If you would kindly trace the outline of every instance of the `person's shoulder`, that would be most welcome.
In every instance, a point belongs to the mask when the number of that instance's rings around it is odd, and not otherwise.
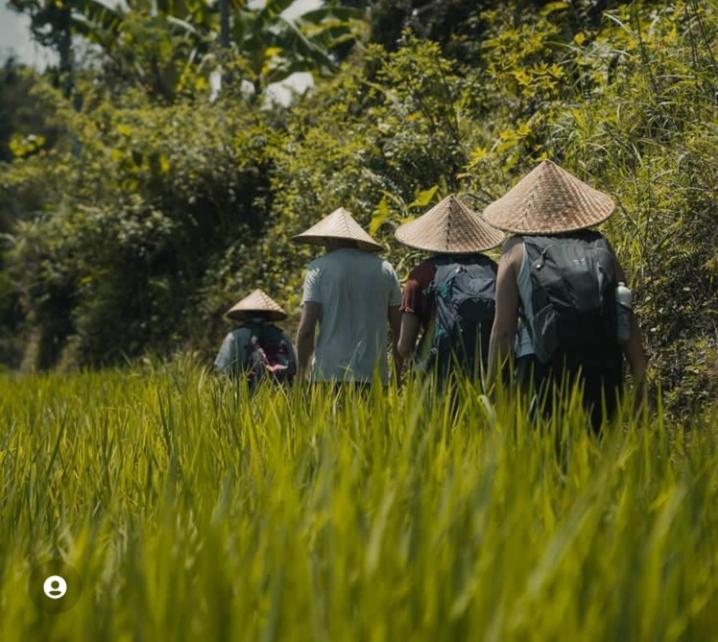
[[[524,239],[520,236],[510,236],[504,243],[502,247],[501,258],[502,262],[516,263],[520,263],[523,258],[523,253]]]
[[[289,341],[290,340],[288,336],[282,328],[273,323],[268,323],[266,326],[268,332],[278,338]]]
[[[379,262],[382,268],[382,270],[388,273],[394,274],[395,272],[394,268],[390,261],[384,258],[374,255],[375,260]]]
[[[433,280],[436,270],[436,265],[434,261],[430,259],[427,259],[414,267],[409,273],[408,279],[420,282],[425,282]]]
[[[399,283],[398,276],[392,264],[388,260],[377,257],[380,261],[382,278],[393,287],[398,287]]]
[[[514,250],[514,248],[523,246],[524,240],[522,236],[516,235],[512,235],[505,240],[502,246],[502,254],[505,254]]]
[[[328,253],[315,258],[309,263],[306,269],[306,278],[310,278],[313,282],[318,283],[324,274],[332,272],[333,268],[337,266],[337,257],[333,256],[334,253]]]
[[[307,267],[308,271],[319,269],[326,264],[327,260],[330,255],[326,254],[327,255],[322,255],[311,260]]]
[[[247,324],[243,324],[236,327],[232,330],[226,335],[225,340],[239,340],[252,332],[250,328]]]

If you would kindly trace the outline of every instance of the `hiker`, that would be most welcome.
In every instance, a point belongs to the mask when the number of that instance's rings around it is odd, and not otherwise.
[[[578,378],[583,390],[583,400],[596,431],[604,418],[604,403],[608,419],[614,414],[623,383],[622,355],[627,358],[640,400],[644,396],[646,363],[637,321],[629,308],[618,304],[616,292],[628,292],[625,274],[605,236],[589,228],[606,220],[614,211],[614,203],[608,195],[592,188],[547,159],[537,166],[502,197],[487,207],[483,215],[491,225],[515,234],[504,245],[497,278],[496,315],[491,335],[489,381],[494,381],[505,360],[513,354],[518,382],[524,389],[535,392],[546,409],[550,409],[556,385],[571,384]]]
[[[253,392],[261,381],[268,380],[282,384],[291,383],[297,371],[297,360],[291,341],[283,331],[271,322],[286,319],[287,314],[279,305],[260,289],[256,289],[249,295],[237,303],[226,313],[226,317],[240,322],[240,325],[225,337],[214,364],[217,371],[233,378],[243,376],[247,378],[250,389]]]
[[[405,245],[428,252],[432,255],[412,270],[405,285],[401,309],[401,330],[398,348],[401,356],[407,360],[413,357],[417,369],[426,372],[433,371],[442,382],[455,367],[476,378],[484,372],[488,361],[489,339],[494,318],[495,302],[496,263],[482,252],[498,246],[503,239],[503,234],[483,221],[464,203],[454,195],[450,195],[420,217],[397,228],[394,236]],[[420,330],[422,337],[417,351],[416,346]]]
[[[384,248],[367,234],[344,208],[339,208],[293,240],[326,247],[327,253],[311,262],[305,277],[302,302],[303,310],[296,338],[300,375],[311,371],[310,380],[318,382],[354,382],[364,386],[371,382],[377,365],[384,385],[388,380],[387,345],[387,325],[391,327],[392,347],[398,371],[402,367],[396,351],[400,325],[399,305],[401,297],[398,279],[391,264],[375,255]],[[315,348],[315,329],[318,324],[319,330]]]

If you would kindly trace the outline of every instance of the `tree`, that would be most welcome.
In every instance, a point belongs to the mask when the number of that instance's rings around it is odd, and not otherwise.
[[[74,62],[72,39],[74,34],[80,34],[92,40],[94,34],[107,33],[118,27],[120,17],[116,11],[95,0],[9,0],[9,5],[17,11],[29,14],[31,21],[31,33],[40,44],[55,49],[59,58],[59,71],[64,93],[68,97],[72,94]]]
[[[261,95],[268,84],[284,80],[290,74],[300,71],[324,73],[335,69],[336,65],[332,50],[355,40],[362,31],[362,11],[333,4],[306,13],[291,21],[281,15],[295,0],[268,0],[263,7],[250,7],[246,0],[156,0],[131,0],[125,5],[113,9],[95,0],[9,0],[15,9],[30,15],[33,35],[37,41],[56,50],[60,60],[59,68],[69,97],[72,90],[73,55],[72,36],[80,36],[99,47],[115,76],[132,84],[139,84],[167,101],[173,100],[187,74],[198,73],[208,76],[212,69],[232,58],[236,59],[243,79],[251,83],[255,96]],[[228,58],[227,49],[234,55]]]

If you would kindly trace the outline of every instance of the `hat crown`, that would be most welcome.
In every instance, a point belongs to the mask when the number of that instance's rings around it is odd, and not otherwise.
[[[588,228],[601,222],[610,216],[614,208],[613,200],[606,194],[591,187],[550,160],[544,160],[520,180],[514,187],[484,210],[484,217],[494,226],[511,232],[532,234],[568,232]]]
[[[327,216],[324,220],[327,226],[336,226],[337,230],[348,236],[357,233],[357,231],[364,232],[364,231],[356,221],[348,210],[344,207],[340,207]]]
[[[450,254],[460,254],[481,252],[497,246],[503,239],[503,234],[484,221],[456,195],[452,194],[445,198],[420,217],[397,228],[395,236],[400,242],[411,247],[437,253]]]

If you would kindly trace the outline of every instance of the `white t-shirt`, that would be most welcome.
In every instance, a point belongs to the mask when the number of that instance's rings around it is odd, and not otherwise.
[[[400,305],[401,295],[398,279],[391,265],[374,254],[353,248],[342,248],[331,252],[311,262],[305,278],[302,303],[313,302],[320,304],[319,333],[314,355],[312,378],[317,381],[371,381],[378,361],[382,379],[386,383],[388,379],[387,357],[388,307]]]

